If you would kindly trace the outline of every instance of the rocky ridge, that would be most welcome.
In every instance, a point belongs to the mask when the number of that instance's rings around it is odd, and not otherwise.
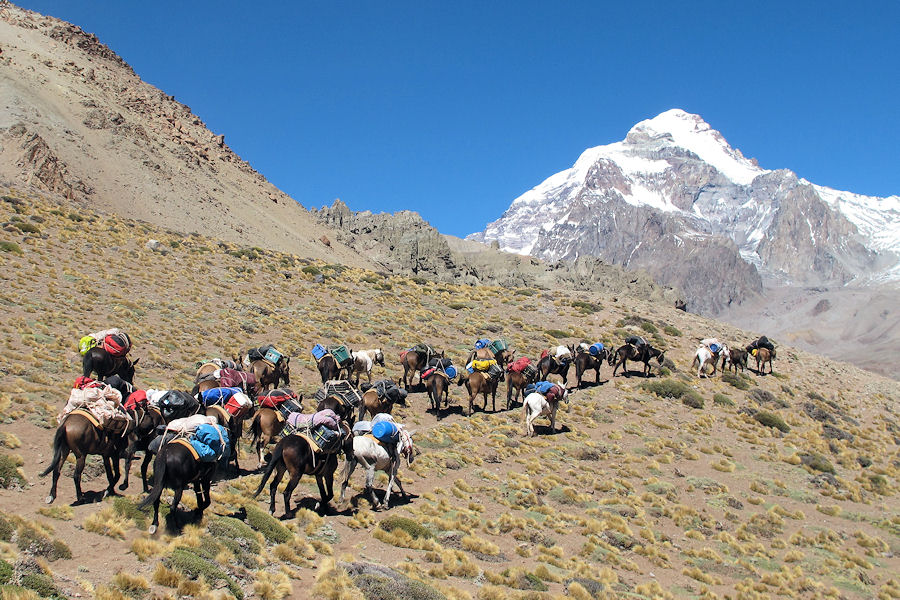
[[[338,231],[338,240],[384,266],[394,273],[426,277],[438,281],[479,285],[497,285],[507,287],[524,287],[533,286],[545,288],[565,287],[570,289],[613,292],[648,299],[673,302],[681,296],[678,290],[657,285],[647,273],[640,271],[627,272],[596,257],[585,256],[573,261],[547,261],[501,252],[498,248],[442,235],[413,211],[401,211],[395,214],[351,211],[343,201],[336,200],[332,206],[313,211],[319,222]]]

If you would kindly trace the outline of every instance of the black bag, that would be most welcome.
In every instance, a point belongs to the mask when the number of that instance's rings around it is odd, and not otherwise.
[[[318,445],[324,453],[334,453],[338,451],[341,445],[341,437],[340,433],[322,425],[317,426],[319,427],[314,428],[310,436]]]
[[[762,336],[757,340],[756,345],[759,348],[765,348],[771,351],[775,351],[775,348],[771,341],[765,336]]]
[[[487,372],[488,376],[495,381],[500,380],[503,376],[503,370],[498,364],[494,363],[495,364],[491,364]]]
[[[524,367],[522,371],[522,374],[526,381],[532,381],[536,378],[538,374],[537,370],[533,365],[529,364]]]
[[[190,416],[197,413],[199,409],[199,402],[195,397],[186,392],[178,390],[169,390],[159,401],[158,406],[165,421],[169,422],[174,419]]]
[[[250,362],[260,360],[264,360],[265,355],[268,350],[274,347],[271,343],[267,345],[249,349],[248,352],[248,358]]]
[[[447,367],[452,366],[452,360],[449,358],[433,358],[429,362],[427,367],[432,368],[446,369]]]
[[[375,382],[373,385],[380,399],[386,398],[393,403],[397,403],[404,404],[408,393],[407,391],[399,387],[396,382],[390,379],[385,379]]]

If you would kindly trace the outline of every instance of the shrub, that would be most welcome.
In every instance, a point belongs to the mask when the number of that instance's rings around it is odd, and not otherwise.
[[[55,540],[46,535],[32,525],[24,523],[18,527],[16,543],[19,549],[39,556],[43,556],[52,561],[59,559],[68,559],[72,558],[71,552],[67,545],[60,540]]]
[[[570,337],[570,333],[562,330],[554,329],[546,330],[545,329],[545,333],[550,336],[557,339],[561,339]]]
[[[33,590],[43,598],[58,598],[61,600],[65,600],[66,597],[57,589],[52,578],[42,573],[30,573],[23,576],[20,583],[22,587]]]
[[[581,314],[592,314],[601,310],[602,310],[602,306],[598,304],[591,302],[579,300],[574,300],[570,302],[571,306],[578,309]]]
[[[654,334],[658,332],[657,328],[652,322],[648,321],[643,321],[641,324],[641,329],[651,334]]]
[[[713,397],[713,401],[716,405],[725,406],[734,406],[735,402],[728,396],[720,393],[716,393]]]
[[[239,600],[244,599],[243,591],[229,575],[215,564],[203,558],[184,548],[176,548],[171,555],[162,560],[164,566],[175,571],[186,575],[192,579],[197,579],[202,576],[209,583],[213,585],[218,581],[224,581],[232,595]]]
[[[753,418],[763,425],[768,427],[775,428],[785,433],[789,432],[790,428],[781,417],[773,413],[763,411],[759,411],[753,415]]]
[[[11,580],[14,571],[12,566],[9,563],[2,559],[0,559],[0,584],[7,584]]]
[[[772,393],[766,390],[759,389],[755,389],[748,392],[747,397],[759,404],[770,403],[776,403],[777,399]]]
[[[7,519],[2,515],[0,515],[0,541],[4,541],[7,542],[11,541],[13,533],[15,532],[15,527],[12,522]]]
[[[113,503],[113,507],[116,513],[121,516],[132,520],[137,528],[142,529],[146,528],[148,517],[146,513],[138,509],[136,502],[126,497],[119,496],[114,499]]]
[[[301,271],[306,274],[315,276],[316,275],[321,274],[321,270],[317,267],[313,265],[309,265],[302,268]]]
[[[247,523],[254,529],[259,532],[269,541],[275,543],[285,543],[293,538],[292,532],[281,524],[277,519],[253,505],[246,506],[247,518]]]
[[[836,473],[834,467],[826,457],[816,453],[805,453],[800,455],[802,464],[803,464],[814,470],[826,473],[832,474]]]
[[[687,395],[682,398],[682,403],[685,405],[695,409],[702,409],[704,406],[704,400],[698,393],[692,393]]]
[[[412,519],[398,516],[390,516],[379,522],[379,527],[385,531],[390,532],[396,529],[403,530],[412,537],[416,539],[421,538],[432,538],[433,534],[430,530]]]
[[[18,244],[14,242],[6,241],[0,241],[0,251],[7,252],[11,252],[22,256],[23,252]]]
[[[730,385],[740,390],[746,390],[750,387],[746,380],[735,374],[730,372],[726,372],[722,374],[721,379]]]
[[[681,331],[675,327],[671,325],[665,325],[663,328],[664,333],[671,336],[678,337],[682,335]]]
[[[71,212],[70,214],[69,212],[68,218],[74,222],[80,222],[84,221],[84,217],[75,212]]]
[[[22,486],[26,484],[26,480],[17,469],[23,463],[12,456],[5,454],[0,454],[0,487],[4,488],[8,488],[15,485]]]
[[[17,228],[24,233],[32,233],[36,234],[40,233],[40,229],[34,224],[20,221],[13,223],[13,226]]]
[[[454,310],[459,310],[470,307],[469,306],[469,305],[465,303],[461,302],[453,302],[449,304],[448,303],[448,307]]]

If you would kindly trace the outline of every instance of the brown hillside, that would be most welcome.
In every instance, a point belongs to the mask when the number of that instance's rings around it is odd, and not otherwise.
[[[711,333],[731,343],[746,343],[756,335],[654,303],[602,294],[437,283],[334,265],[164,230],[138,221],[77,210],[77,205],[7,190],[0,202],[0,267],[4,274],[0,338],[0,528],[0,583],[9,582],[58,597],[457,598],[897,598],[900,594],[900,505],[897,500],[900,438],[897,383],[781,344],[773,375],[748,374],[699,380],[689,366],[696,340]],[[384,348],[388,369],[376,368],[376,377],[399,377],[398,353],[420,340],[444,349],[458,364],[478,336],[505,337],[521,354],[535,358],[544,347],[587,339],[617,344],[630,332],[641,332],[667,351],[668,362],[649,377],[613,378],[604,364],[599,383],[574,392],[561,408],[555,433],[539,418],[536,438],[522,437],[521,406],[507,411],[504,399],[469,418],[461,415],[464,388],[452,386],[450,410],[438,415],[428,412],[426,395],[416,391],[394,415],[413,429],[422,455],[399,472],[410,497],[377,514],[358,496],[364,476],[357,470],[351,481],[352,501],[322,518],[309,510],[317,496],[312,478],[304,477],[293,499],[303,507],[294,518],[278,521],[265,517],[268,495],[250,496],[260,479],[244,440],[240,475],[225,473],[201,522],[151,537],[145,533],[147,517],[133,506],[143,495],[133,472],[128,496],[75,506],[69,466],[54,505],[42,504],[50,482],[36,477],[49,461],[53,427],[81,363],[75,347],[79,335],[113,324],[131,332],[140,361],[136,382],[143,387],[188,387],[198,360],[272,342],[292,354],[292,386],[309,398],[319,380],[308,348],[317,342]],[[92,459],[84,483],[86,491],[103,489],[102,468]],[[19,588],[2,588],[3,597],[37,597]]]
[[[0,38],[2,45],[0,76],[0,180],[20,188],[28,187],[65,196],[85,207],[138,219],[186,233],[195,232],[248,245],[262,246],[331,262],[374,268],[375,264],[339,243],[323,244],[321,237],[335,238],[328,228],[315,223],[305,209],[270,183],[228,147],[223,136],[210,131],[189,107],[141,80],[121,58],[79,27],[4,3],[0,5]]]

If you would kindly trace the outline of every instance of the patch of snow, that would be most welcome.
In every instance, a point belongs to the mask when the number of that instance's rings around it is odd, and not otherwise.
[[[747,159],[737,150],[730,147],[724,138],[718,131],[711,128],[700,116],[687,113],[680,109],[671,109],[653,118],[640,122],[633,127],[631,132],[644,132],[652,137],[670,134],[674,145],[691,151],[735,183],[748,186],[757,176],[768,172]]]

